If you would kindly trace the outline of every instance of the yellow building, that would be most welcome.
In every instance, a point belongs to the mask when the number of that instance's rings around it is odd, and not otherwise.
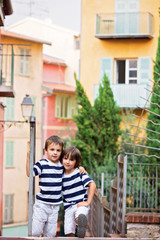
[[[138,107],[143,108],[150,94],[149,90],[151,89],[153,77],[153,60],[155,60],[158,42],[159,30],[159,14],[160,0],[149,0],[82,0],[81,7],[81,50],[80,73],[80,80],[92,104],[98,95],[99,84],[103,77],[104,73],[109,77],[110,83],[116,103],[123,109],[134,109],[135,113],[140,115],[142,110],[138,110]],[[145,110],[142,117],[146,117],[146,112]],[[145,105],[149,108],[149,102]]]
[[[41,146],[41,134],[42,96],[42,88],[41,90],[42,83],[43,61],[43,44],[49,44],[48,42],[18,34],[5,31],[1,31],[1,56],[0,60],[1,66],[1,89],[3,85],[7,92],[7,85],[9,85],[10,93],[3,99],[6,106],[5,111],[4,134],[4,168],[3,191],[3,226],[4,230],[5,224],[13,224],[10,227],[23,222],[27,222],[28,218],[28,202],[29,180],[26,176],[26,159],[30,137],[30,124],[25,122],[22,116],[21,105],[22,101],[26,94],[29,94],[32,98],[34,105],[33,115],[36,117],[36,161],[40,159],[42,151]]]

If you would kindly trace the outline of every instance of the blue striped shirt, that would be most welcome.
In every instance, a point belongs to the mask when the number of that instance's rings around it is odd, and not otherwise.
[[[40,191],[36,196],[36,198],[44,203],[49,204],[53,204],[53,205],[62,203],[62,198],[61,194],[62,188],[62,176],[64,169],[63,165],[59,162],[56,164],[46,159],[41,159],[34,165],[33,170],[33,176],[35,176],[39,175],[39,185]]]
[[[62,191],[64,208],[66,209],[72,205],[76,204],[82,201],[87,201],[88,197],[87,191],[88,189],[88,184],[93,181],[92,180],[87,174],[81,174],[79,173],[79,169],[75,169],[71,174],[67,175],[64,172],[62,179]]]

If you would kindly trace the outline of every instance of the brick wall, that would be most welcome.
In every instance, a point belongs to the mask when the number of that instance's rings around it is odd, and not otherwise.
[[[127,237],[140,238],[160,238],[160,213],[152,213],[130,212],[132,213],[127,213],[125,216],[125,221],[127,225]]]

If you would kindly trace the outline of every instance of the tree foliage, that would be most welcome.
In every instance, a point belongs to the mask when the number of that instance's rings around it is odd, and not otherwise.
[[[151,139],[159,139],[159,134],[152,132],[153,131],[160,133],[160,91],[160,36],[158,39],[158,45],[156,57],[156,61],[154,63],[154,72],[153,79],[154,77],[153,92],[151,98],[151,102],[150,107],[149,109],[151,113],[148,116],[147,129],[153,130],[152,131],[147,131],[147,137]],[[159,148],[159,142],[157,141],[153,141],[147,140],[147,141],[146,145],[151,147],[158,148]],[[148,153],[149,155],[153,155],[160,156],[160,152],[158,150],[154,149],[148,149]],[[153,157],[152,160],[150,157],[150,161],[154,162],[158,162],[156,158]],[[158,85],[159,83],[159,87]]]
[[[77,110],[78,114],[73,118],[77,126],[78,130],[76,134],[75,140],[73,140],[73,144],[77,146],[81,152],[82,156],[82,165],[90,172],[94,170],[98,171],[99,167],[106,166],[110,161],[110,165],[115,164],[111,159],[115,159],[118,149],[118,139],[121,132],[119,126],[121,119],[119,112],[120,112],[120,108],[116,105],[110,85],[109,80],[105,74],[102,83],[99,87],[99,95],[96,99],[93,106],[91,104],[85,92],[83,87],[79,81],[75,77],[76,85],[76,89],[78,109]]]

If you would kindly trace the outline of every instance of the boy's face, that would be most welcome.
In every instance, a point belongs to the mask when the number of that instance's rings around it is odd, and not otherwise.
[[[62,152],[62,148],[59,144],[51,143],[48,147],[46,151],[45,151],[47,155],[48,160],[52,162],[57,164],[59,162],[59,158],[60,158]]]
[[[76,160],[71,158],[69,157],[71,156],[66,157],[68,156],[64,156],[62,162],[65,169],[65,173],[68,174],[72,173],[75,169]]]

